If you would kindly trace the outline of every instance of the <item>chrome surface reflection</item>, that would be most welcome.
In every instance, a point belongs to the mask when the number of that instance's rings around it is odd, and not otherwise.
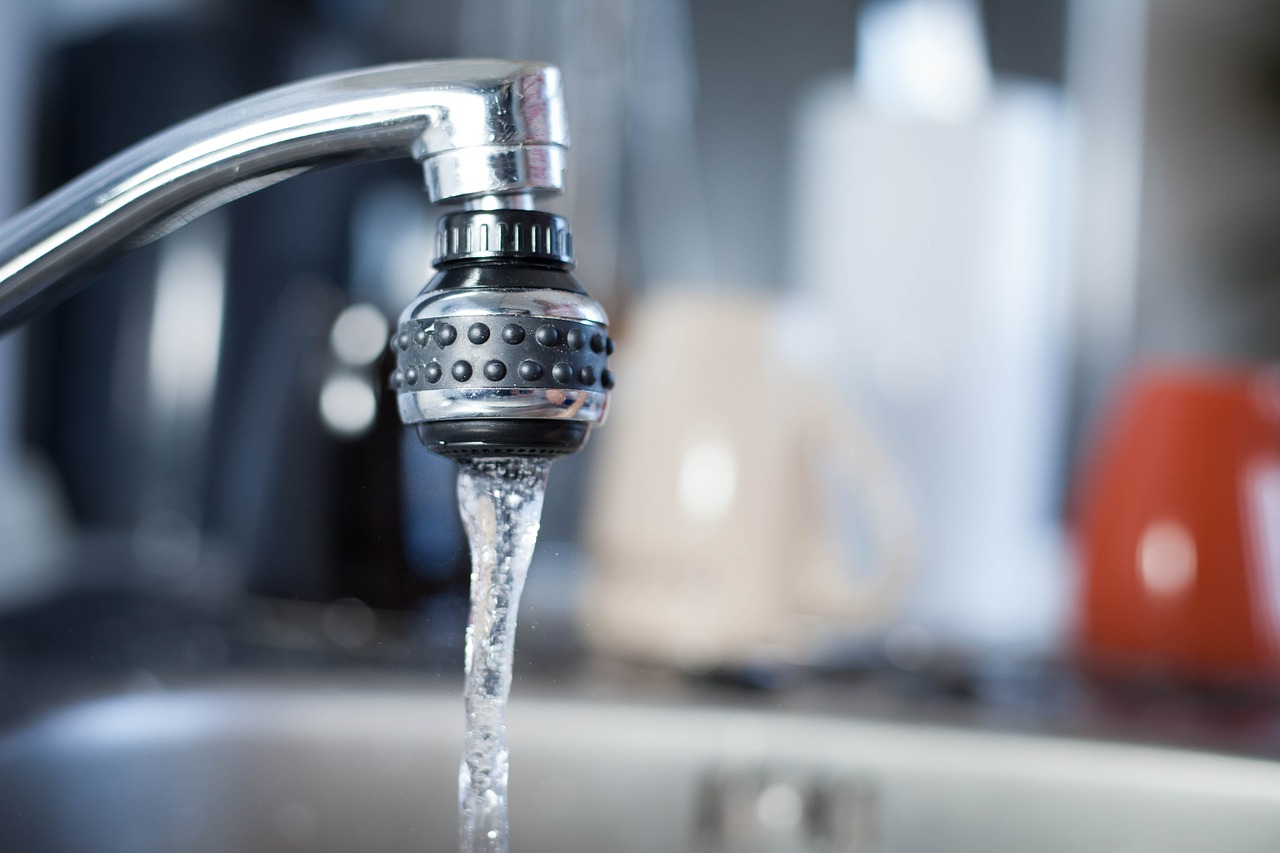
[[[434,421],[485,418],[522,418],[572,420],[596,424],[603,423],[607,413],[608,393],[573,389],[482,389],[443,389],[399,394],[397,399],[402,420],[407,424]]]
[[[559,71],[543,64],[494,61],[453,61],[394,65],[319,78],[276,89],[220,107],[159,134],[114,157],[30,207],[0,227],[0,332],[28,318],[79,289],[69,274],[164,235],[211,209],[320,165],[405,156],[423,162],[427,190],[433,201],[514,193],[527,204],[526,192],[562,190],[567,133]]]

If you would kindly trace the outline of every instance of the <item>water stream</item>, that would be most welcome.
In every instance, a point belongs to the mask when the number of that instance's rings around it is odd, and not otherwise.
[[[502,458],[474,460],[462,463],[458,481],[459,506],[472,553],[471,614],[466,636],[465,701],[467,724],[459,783],[461,823],[461,850],[465,853],[505,853],[508,849],[506,706],[511,684],[514,638],[518,604],[537,537],[550,461],[545,459]]]

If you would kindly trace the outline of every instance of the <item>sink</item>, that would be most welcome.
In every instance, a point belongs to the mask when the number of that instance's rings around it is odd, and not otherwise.
[[[742,850],[833,851],[1271,851],[1280,843],[1280,764],[1248,758],[1110,743],[724,708],[663,707],[522,695],[518,684],[510,713],[512,848],[521,853]],[[144,851],[450,851],[456,849],[456,780],[462,714],[460,697],[418,686],[236,685],[117,695],[64,708],[0,735],[0,850],[140,853]]]

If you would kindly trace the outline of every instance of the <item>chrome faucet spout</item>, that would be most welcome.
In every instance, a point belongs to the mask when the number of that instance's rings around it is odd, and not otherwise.
[[[604,312],[571,275],[574,254],[567,220],[535,209],[536,196],[562,190],[568,134],[559,71],[544,64],[493,61],[453,61],[389,66],[304,81],[229,104],[159,134],[97,167],[0,226],[0,332],[54,305],[84,284],[72,274],[165,235],[212,208],[320,165],[406,156],[420,161],[431,201],[460,201],[465,209],[441,221],[437,275],[405,312],[392,343],[398,365],[391,378],[402,418],[433,451],[457,458],[570,454],[585,445],[589,429],[603,421],[614,375],[606,368],[613,349]]]
[[[487,207],[510,195],[514,207],[527,207],[533,194],[561,191],[568,135],[558,70],[544,64],[495,61],[450,61],[394,65],[319,78],[277,89],[223,106],[159,134],[104,163],[0,225],[0,333],[71,295],[83,284],[73,274],[161,236],[231,200],[321,165],[409,156],[422,163],[427,192],[433,201],[483,199]]]

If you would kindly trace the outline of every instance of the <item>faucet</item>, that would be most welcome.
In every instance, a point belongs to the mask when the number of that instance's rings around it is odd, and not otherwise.
[[[410,63],[342,73],[281,87],[220,107],[139,143],[42,199],[0,226],[0,333],[52,307],[85,285],[79,273],[163,236],[218,206],[316,167],[408,156],[422,164],[426,190],[433,203],[461,203],[462,209],[440,219],[436,275],[403,313],[390,343],[398,363],[390,379],[402,418],[431,450],[453,458],[523,455],[554,456],[577,451],[605,416],[613,377],[606,362],[613,349],[606,314],[573,277],[572,240],[567,219],[536,209],[538,197],[562,191],[568,135],[559,70],[543,64],[483,60]]]

